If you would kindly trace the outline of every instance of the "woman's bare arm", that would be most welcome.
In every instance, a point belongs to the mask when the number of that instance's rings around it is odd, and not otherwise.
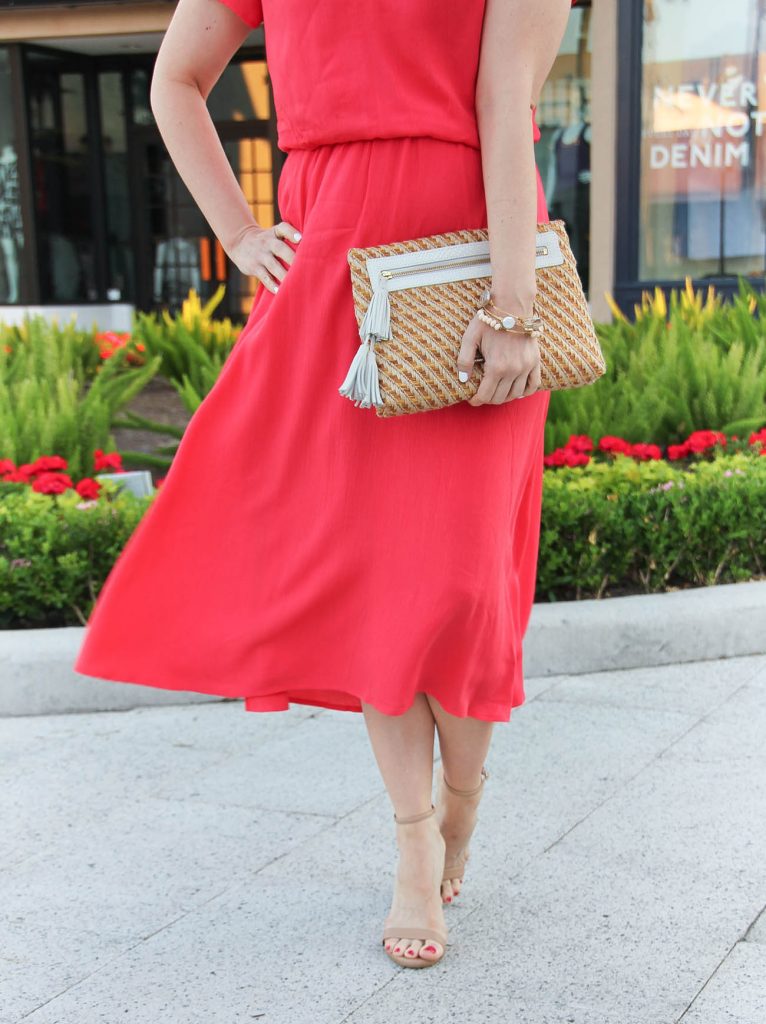
[[[536,103],[556,57],[567,25],[572,0],[487,0],[476,89],[476,111],[480,138],[489,234],[493,299],[501,308],[531,316],[535,287],[535,235],[537,219],[537,186],[530,106]]]
[[[536,293],[535,250],[537,215],[537,183],[530,106],[535,105],[543,84],[551,70],[566,27],[571,0],[486,0],[476,92],[476,110],[480,139],[492,271],[491,296],[497,307],[517,315],[531,316]],[[456,365],[461,380],[468,381],[479,349],[484,357],[481,384],[468,401],[469,405],[498,404],[533,394],[541,385],[539,342],[535,336],[494,330],[474,316],[464,333]]]
[[[279,260],[291,263],[295,253],[281,238],[288,237],[295,241],[296,228],[283,221],[279,223],[280,238],[275,237],[275,231],[258,226],[226,155],[207,107],[209,93],[251,29],[237,14],[217,0],[179,0],[158,52],[150,90],[151,107],[167,150],[178,172],[225,251],[243,273],[259,277],[273,292],[288,271]]]

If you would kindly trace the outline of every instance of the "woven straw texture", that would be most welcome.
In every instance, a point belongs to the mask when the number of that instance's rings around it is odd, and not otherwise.
[[[471,398],[479,387],[484,366],[479,358],[467,383],[458,381],[456,363],[463,335],[480,302],[482,291],[492,283],[489,277],[392,291],[389,295],[392,338],[373,344],[383,405],[375,407],[378,416],[391,416],[437,409]],[[554,230],[559,237],[564,263],[536,270],[537,289],[534,310],[545,325],[539,338],[542,389],[556,390],[586,385],[598,379],[606,369],[563,220],[554,220],[537,224],[538,231]],[[488,239],[488,229],[467,229],[376,246],[351,248],[348,253],[356,322],[360,326],[372,294],[365,259]]]

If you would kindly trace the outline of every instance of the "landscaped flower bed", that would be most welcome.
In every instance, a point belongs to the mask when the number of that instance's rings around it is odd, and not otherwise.
[[[742,439],[727,438],[717,432],[696,432],[672,452],[647,443],[631,444],[611,435],[595,440],[585,435],[572,436],[564,447],[546,458],[536,600],[544,601],[644,593],[763,577],[766,572],[766,443],[766,427]],[[0,459],[0,584],[0,629],[85,624],[97,593],[126,542],[154,498],[117,492],[113,482],[84,477],[75,483],[66,472],[66,461],[55,454],[18,467]],[[93,472],[122,470],[119,452],[94,452]]]
[[[632,446],[619,437],[603,436],[596,445],[588,436],[571,436],[567,444],[546,457],[543,511],[538,569],[537,600],[555,600],[650,592],[759,578],[766,574],[766,457],[766,427],[741,440],[710,431],[693,432],[680,446],[669,446],[663,459],[660,447],[643,443]]]

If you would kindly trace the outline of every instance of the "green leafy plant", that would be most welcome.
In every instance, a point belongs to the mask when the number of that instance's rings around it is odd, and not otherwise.
[[[160,359],[160,374],[168,380],[179,394],[187,410],[193,414],[213,386],[239,335],[239,329],[227,318],[217,321],[212,315],[224,295],[225,286],[221,285],[203,306],[195,290],[191,290],[179,313],[172,319],[166,310],[160,314],[138,312],[135,317],[133,337],[147,354]],[[176,442],[158,447],[151,453],[123,451],[125,458],[135,465],[168,469],[185,429],[156,421],[128,410],[121,418],[113,423],[114,427],[143,430],[177,438]]]
[[[93,450],[114,448],[111,426],[117,412],[140,391],[159,369],[160,358],[149,358],[139,365],[132,365],[133,350],[125,347],[107,359],[101,359],[94,332],[83,332],[49,323],[41,316],[29,318],[21,328],[2,329],[3,343],[0,347],[0,457],[22,464],[50,452],[65,453],[71,472],[80,477],[91,470]]]
[[[618,435],[631,442],[675,443],[695,429],[712,429],[730,432],[753,430],[766,419],[766,318],[762,318],[766,301],[746,279],[740,277],[737,296],[726,303],[709,287],[706,298],[687,281],[685,289],[671,291],[669,305],[659,288],[652,297],[646,292],[631,321],[613,304],[614,322],[595,325],[607,364],[607,374],[588,387],[552,392],[545,432],[546,453],[563,444],[570,434]]]

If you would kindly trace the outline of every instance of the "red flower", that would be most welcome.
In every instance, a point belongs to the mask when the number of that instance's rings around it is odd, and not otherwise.
[[[640,461],[657,460],[662,459],[661,450],[656,444],[637,443],[630,446],[629,455]]]
[[[754,445],[758,443],[762,445],[766,445],[766,427],[762,427],[760,431],[751,433],[749,439],[749,444]]]
[[[57,455],[50,456],[42,456],[35,460],[31,465],[30,472],[35,474],[45,472],[60,470],[65,470],[67,467],[67,461],[63,458]]]
[[[545,467],[568,466],[573,467],[587,465],[590,460],[590,456],[584,453],[578,452],[566,447],[560,447],[549,455],[544,457],[543,461]]]
[[[122,465],[120,453],[116,451],[108,453],[104,453],[101,449],[94,450],[94,470],[96,471],[113,468],[116,472],[125,472]]]
[[[32,489],[40,493],[51,494],[56,494],[60,493],[74,486],[70,476],[64,473],[54,472],[43,472],[37,476],[32,485]]]
[[[86,499],[97,499],[101,490],[102,486],[100,482],[92,478],[87,477],[82,479],[76,484],[75,489],[80,496]]]
[[[579,452],[587,452],[592,451],[594,446],[593,441],[588,435],[570,435],[570,436],[564,447],[572,451]]]
[[[20,468],[3,475],[3,480],[10,482],[29,483],[30,479],[29,474]]]
[[[693,431],[687,439],[685,443],[691,452],[704,452],[716,446],[716,444],[726,445],[726,437],[724,433],[707,430]]]
[[[607,453],[616,453],[629,454],[631,446],[627,441],[619,437],[611,435],[605,435],[600,440],[598,444],[598,450]]]
[[[94,339],[102,359],[106,359],[122,348],[129,347],[131,339],[131,332],[122,332],[106,331],[97,333]],[[144,359],[136,353],[145,351],[145,345],[141,342],[137,342],[134,347],[135,351],[128,351],[127,361],[132,364],[143,364]]]
[[[686,443],[676,445],[668,445],[667,450],[667,458],[671,461],[675,461],[686,458],[691,453]]]
[[[577,466],[586,466],[591,460],[590,455],[582,452],[576,452],[569,450],[571,451],[567,451],[565,465],[572,467]]]
[[[0,459],[0,475],[14,472],[16,468],[12,460],[8,459]]]

